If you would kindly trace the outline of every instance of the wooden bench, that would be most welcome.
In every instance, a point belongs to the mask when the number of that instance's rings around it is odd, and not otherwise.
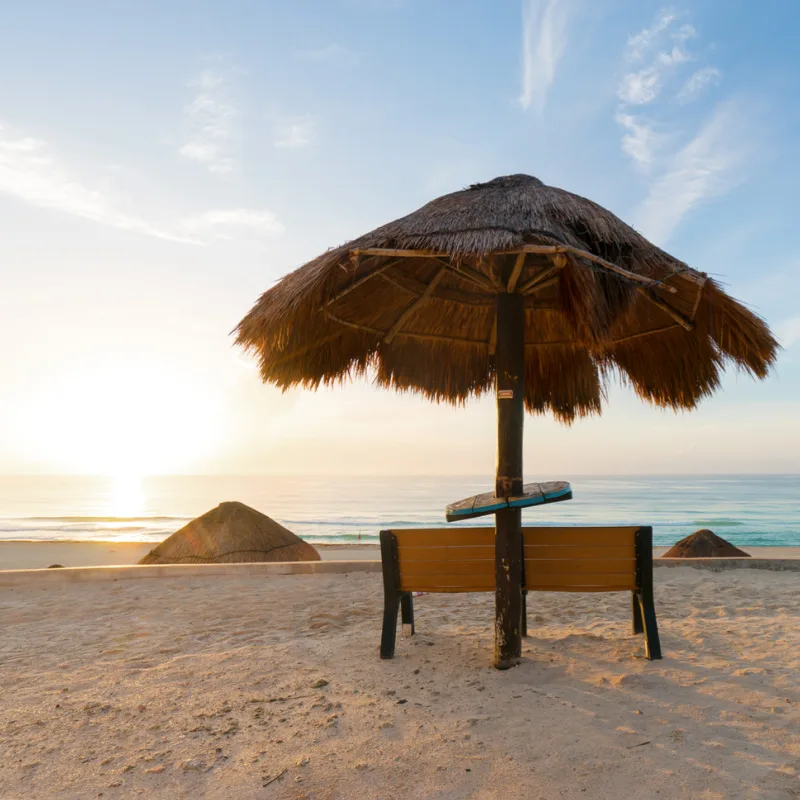
[[[634,634],[644,633],[646,658],[661,659],[661,652],[653,596],[652,527],[523,527],[524,550],[523,595],[530,591],[584,592],[631,591]],[[392,658],[395,650],[398,611],[402,611],[402,623],[409,634],[414,634],[413,592],[495,592],[495,551],[494,528],[445,529],[385,530],[380,535],[385,602],[380,658]],[[523,601],[522,635],[527,635],[526,610]]]

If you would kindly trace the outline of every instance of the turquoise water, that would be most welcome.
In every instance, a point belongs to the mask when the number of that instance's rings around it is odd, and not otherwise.
[[[97,540],[159,541],[223,500],[239,500],[271,516],[311,542],[375,541],[381,528],[445,525],[444,508],[448,503],[493,488],[491,477],[285,477],[183,476],[131,478],[43,477],[0,477],[0,539]],[[701,527],[708,527],[738,546],[800,546],[800,475],[757,476],[621,477],[572,477],[573,500],[523,511],[525,524],[648,524],[653,526],[656,544],[669,545]],[[532,476],[528,480],[567,480],[565,475]],[[471,525],[488,524],[481,520],[472,520]]]

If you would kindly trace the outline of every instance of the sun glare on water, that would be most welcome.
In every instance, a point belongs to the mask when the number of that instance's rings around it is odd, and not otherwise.
[[[108,507],[109,516],[121,518],[127,518],[141,516],[145,510],[145,499],[140,475],[122,474],[113,476],[110,489]]]

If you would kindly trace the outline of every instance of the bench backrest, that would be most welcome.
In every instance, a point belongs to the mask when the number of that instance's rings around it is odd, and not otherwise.
[[[525,561],[524,584],[526,589],[545,591],[601,592],[641,589],[643,571],[652,571],[652,530],[648,527],[629,526],[621,527],[523,527]],[[440,528],[435,529],[395,530],[381,532],[382,557],[385,569],[394,562],[400,591],[451,592],[486,592],[495,590],[495,565],[494,528]]]

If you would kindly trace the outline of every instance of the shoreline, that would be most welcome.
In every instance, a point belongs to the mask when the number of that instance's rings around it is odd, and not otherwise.
[[[55,564],[67,567],[127,566],[136,565],[143,556],[159,543],[155,542],[136,542],[57,540],[0,540],[0,570],[43,569]],[[312,545],[319,551],[322,561],[341,560],[353,561],[370,560],[380,560],[380,549],[378,543],[326,543]],[[800,547],[775,546],[771,547],[745,547],[741,548],[755,558],[782,559],[800,558]],[[653,549],[656,559],[669,548],[660,546]]]

